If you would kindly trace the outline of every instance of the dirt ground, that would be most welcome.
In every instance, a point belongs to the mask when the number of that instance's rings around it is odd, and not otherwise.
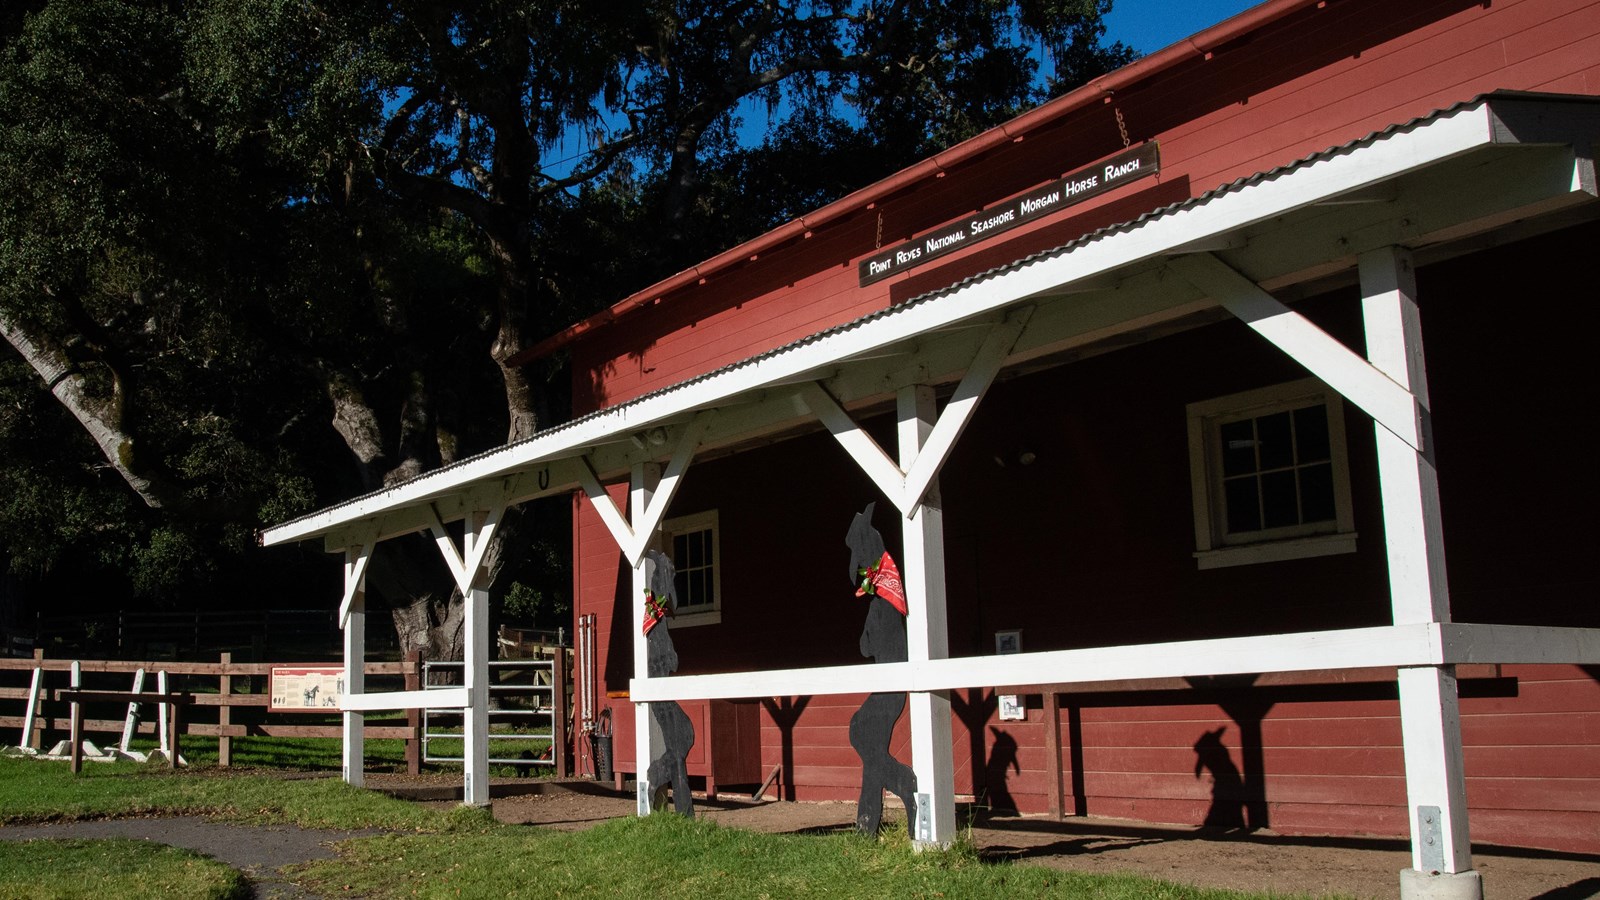
[[[1266,832],[1239,834],[1100,818],[1073,818],[1059,822],[1040,817],[990,817],[979,814],[972,828],[972,839],[986,856],[1070,870],[1099,873],[1129,871],[1190,884],[1238,889],[1384,898],[1398,896],[1399,870],[1411,865],[1408,844],[1393,839],[1292,837]],[[1474,864],[1483,876],[1487,900],[1577,900],[1600,897],[1600,857],[1482,846],[1474,848]],[[508,780],[491,788],[494,815],[503,822],[576,831],[633,812],[634,799],[593,782],[531,783]],[[757,802],[724,793],[714,803],[697,796],[696,815],[733,827],[773,833],[816,833],[850,829],[854,818],[854,803]],[[448,805],[456,795],[453,785],[421,789],[397,783],[388,786],[418,799]],[[381,775],[371,786],[385,788]]]
[[[1396,897],[1399,870],[1410,863],[1405,843],[1391,839],[1290,837],[1266,832],[1235,834],[1097,818],[1074,818],[1059,822],[1037,817],[990,817],[979,814],[972,827],[972,840],[988,857],[1087,872],[1129,871],[1195,885],[1374,898]],[[278,871],[284,865],[333,855],[332,843],[358,834],[279,826],[260,827],[211,822],[189,816],[0,827],[0,839],[127,837],[163,842],[201,852],[246,872],[256,884],[257,897],[296,900],[311,898]],[[1600,857],[1477,846],[1474,858],[1489,900],[1579,900],[1600,897]],[[498,779],[491,787],[493,813],[503,822],[566,830],[580,830],[633,812],[633,798],[590,781],[544,782]],[[714,803],[697,796],[696,814],[728,826],[773,833],[822,833],[850,829],[854,816],[854,804],[757,801],[723,793]],[[459,802],[459,775],[424,778],[368,774],[368,786],[421,802],[449,806]]]

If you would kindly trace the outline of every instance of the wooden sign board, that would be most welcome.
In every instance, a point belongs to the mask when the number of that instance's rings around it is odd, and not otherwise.
[[[269,710],[285,712],[294,711],[337,711],[344,688],[344,667],[272,667],[269,684]]]
[[[915,267],[1085,201],[1109,190],[1160,173],[1159,145],[1152,141],[1125,150],[1033,190],[1006,199],[964,218],[896,245],[883,249],[858,263],[858,283],[862,287]]]

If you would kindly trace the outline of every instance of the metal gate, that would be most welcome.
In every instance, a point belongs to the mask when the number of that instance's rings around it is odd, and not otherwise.
[[[503,748],[514,742],[547,742],[542,755],[522,756],[489,756],[489,764],[556,766],[557,746],[555,720],[557,705],[554,695],[556,680],[554,670],[557,660],[547,658],[492,661],[488,663],[490,685],[489,748]],[[464,762],[463,757],[434,754],[430,742],[439,739],[464,742],[464,733],[435,730],[452,724],[462,725],[462,712],[458,710],[424,708],[422,712],[422,758],[428,762]],[[428,690],[455,687],[464,679],[464,663],[459,661],[425,661],[423,665],[423,686]],[[435,673],[456,672],[456,684],[436,684]]]

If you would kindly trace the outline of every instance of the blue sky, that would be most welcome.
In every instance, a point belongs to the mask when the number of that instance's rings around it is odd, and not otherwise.
[[[1114,0],[1112,11],[1106,18],[1108,40],[1119,40],[1144,54],[1154,52],[1255,5],[1259,0]]]

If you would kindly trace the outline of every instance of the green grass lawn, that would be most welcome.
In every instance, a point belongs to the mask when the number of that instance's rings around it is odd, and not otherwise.
[[[118,816],[202,813],[244,822],[285,823],[324,828],[382,828],[390,833],[343,843],[338,858],[300,866],[293,878],[324,896],[405,897],[679,897],[950,897],[1171,898],[1175,900],[1251,900],[1263,895],[1193,888],[1137,877],[1067,873],[1030,865],[986,862],[967,846],[944,852],[914,853],[903,834],[872,841],[853,835],[762,835],[670,815],[619,819],[579,833],[497,824],[485,809],[434,809],[347,786],[338,778],[201,768],[173,771],[130,763],[92,764],[75,777],[64,763],[0,758],[0,824]],[[242,897],[228,869],[178,851],[151,853],[148,845],[101,841],[0,843],[0,898],[64,896]],[[56,873],[81,871],[112,879],[61,881],[75,892],[51,895],[44,889],[60,881]]]
[[[43,840],[24,842],[0,841],[0,900],[48,900],[97,897],[110,898],[167,897],[201,900],[242,900],[252,896],[246,878],[231,867],[185,850],[128,838],[96,840]]]

